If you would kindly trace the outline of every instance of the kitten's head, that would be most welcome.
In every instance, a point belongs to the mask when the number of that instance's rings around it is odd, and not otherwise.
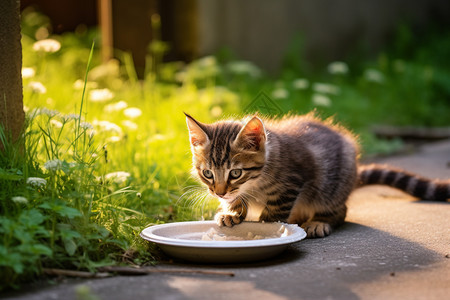
[[[197,121],[186,113],[186,118],[193,157],[193,171],[208,187],[211,194],[220,198],[231,204],[239,194],[244,193],[261,174],[265,163],[266,155],[265,151],[266,147],[266,134],[263,123],[258,117],[254,117],[244,124],[234,121],[224,121],[211,124],[205,124]]]

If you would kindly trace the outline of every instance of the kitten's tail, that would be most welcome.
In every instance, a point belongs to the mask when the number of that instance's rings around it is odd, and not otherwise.
[[[397,169],[387,165],[371,164],[372,165],[362,165],[358,167],[359,186],[374,184],[378,184],[387,185],[401,190],[417,198],[424,200],[445,201],[450,198],[450,180],[433,180],[399,169]]]

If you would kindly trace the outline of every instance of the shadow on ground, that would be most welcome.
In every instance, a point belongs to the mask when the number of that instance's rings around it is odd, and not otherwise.
[[[273,296],[275,295],[281,299],[322,299],[334,295],[341,299],[360,299],[353,289],[358,285],[375,281],[381,277],[394,280],[400,274],[415,272],[421,272],[424,268],[428,268],[436,262],[445,258],[435,252],[425,248],[418,244],[392,235],[386,232],[355,223],[348,222],[328,237],[323,239],[305,240],[294,245],[281,255],[271,260],[255,263],[232,265],[207,265],[199,266],[178,262],[174,265],[185,267],[224,269],[236,271],[235,278],[207,278],[186,279],[170,285],[186,296],[194,298],[208,298],[205,294],[205,285],[227,286],[229,291],[224,293],[231,295],[231,291],[237,292],[246,287],[246,296],[262,294]]]

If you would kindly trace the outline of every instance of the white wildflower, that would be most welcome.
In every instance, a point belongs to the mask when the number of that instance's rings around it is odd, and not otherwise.
[[[128,107],[128,104],[124,101],[117,101],[119,102],[112,103],[105,106],[104,109],[105,112],[109,113],[117,111],[120,111]]]
[[[252,63],[248,61],[234,61],[227,64],[227,69],[232,72],[239,75],[243,74],[247,74],[251,76],[252,77],[256,78],[261,76],[261,71],[257,66]]]
[[[55,110],[44,109],[41,111],[44,115],[45,114],[50,117],[50,118],[55,116],[59,114],[59,111]]]
[[[79,79],[74,82],[73,87],[76,90],[81,90],[83,89],[85,85],[85,81],[81,79]],[[92,89],[96,89],[98,86],[99,85],[95,82],[91,81],[87,81],[86,84],[86,88]]]
[[[330,98],[324,95],[320,94],[313,94],[312,99],[312,101],[314,105],[319,106],[330,107],[332,103]]]
[[[123,112],[126,117],[131,118],[133,119],[138,117],[142,115],[142,111],[138,108],[134,107],[132,107],[125,109]]]
[[[110,180],[116,183],[120,184],[125,182],[131,175],[130,173],[122,171],[118,171],[118,172],[109,173],[105,175],[105,179],[108,181]]]
[[[119,142],[122,138],[119,136],[113,136],[109,137],[105,140],[109,143],[114,143]]]
[[[69,114],[61,116],[61,118],[63,121],[64,122],[68,122],[72,120],[78,120],[79,116],[80,115],[74,114]]]
[[[76,90],[82,90],[84,88],[84,84],[85,85],[83,80],[79,79],[75,81],[73,85],[73,88]]]
[[[99,128],[103,131],[110,131],[122,134],[122,128],[116,124],[105,120],[97,121],[99,120],[95,120],[91,123],[93,123],[93,125]]]
[[[51,121],[50,119],[50,124],[53,126],[57,128],[62,128],[63,126],[63,125],[60,121],[53,119]]]
[[[314,83],[313,86],[313,90],[318,93],[327,94],[331,94],[335,95],[339,94],[340,90],[341,89],[337,86],[331,84],[323,83]]]
[[[95,89],[90,91],[89,96],[90,101],[95,102],[105,102],[110,100],[114,97],[114,93],[109,90],[110,89],[104,88],[106,89]]]
[[[15,196],[11,198],[12,201],[19,204],[26,204],[28,203],[28,199],[22,196]]]
[[[41,51],[51,53],[59,51],[61,47],[61,43],[56,40],[52,39],[44,39],[38,41],[33,44],[33,50],[36,51]]]
[[[138,129],[138,125],[136,123],[129,120],[124,120],[123,122],[122,120],[122,125],[124,125],[126,127],[131,130],[136,130]]]
[[[364,71],[364,76],[367,81],[379,83],[383,83],[384,81],[384,74],[379,71],[375,69],[368,69]]]
[[[120,75],[120,64],[118,60],[116,59],[111,59],[107,62],[93,68],[89,71],[89,79],[92,80],[99,80],[103,78],[109,78],[111,79],[113,77],[118,78]]]
[[[47,91],[46,87],[40,82],[36,81],[32,81],[27,84],[28,88],[34,93],[41,94],[45,94]]]
[[[50,160],[45,163],[44,166],[47,170],[52,171],[62,170],[61,169],[63,163],[62,161],[58,159],[53,159],[55,160]]]
[[[299,90],[303,90],[308,88],[309,86],[309,81],[307,79],[301,78],[297,78],[299,79],[295,79],[292,83],[293,88]]]
[[[43,109],[39,109],[37,113],[38,114],[42,115],[46,115],[51,118],[59,114],[59,111],[55,110],[51,110],[47,108],[41,108]]]
[[[208,67],[217,65],[217,61],[215,57],[213,56],[208,56],[201,58],[197,60],[197,64],[201,67]]]
[[[46,185],[48,181],[43,178],[35,177],[30,177],[28,178],[27,179],[27,184],[28,184],[33,187],[42,187]]]
[[[160,134],[156,134],[152,136],[148,139],[149,144],[150,143],[157,141],[162,141],[167,139],[168,137],[164,135]]]
[[[81,122],[79,125],[80,128],[86,130],[92,129],[94,128],[93,125],[88,122]]]
[[[344,62],[339,61],[335,61],[335,62],[330,63],[327,68],[328,72],[331,74],[337,75],[342,74],[347,74],[349,69],[348,70],[348,65]]]
[[[287,90],[283,88],[278,88],[274,90],[271,95],[272,95],[273,98],[278,99],[284,99],[288,98],[289,94],[288,90]]]
[[[26,79],[31,78],[35,76],[35,72],[34,68],[28,67],[24,67],[24,69],[23,67],[21,71],[22,77],[22,78]]]

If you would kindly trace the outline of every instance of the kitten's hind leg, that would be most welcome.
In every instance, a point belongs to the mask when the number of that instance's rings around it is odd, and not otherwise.
[[[335,210],[331,212],[326,212],[320,213],[316,212],[313,217],[309,220],[300,225],[306,232],[308,238],[324,237],[329,235],[333,229],[344,223],[345,218],[347,209],[345,205],[335,208]]]

